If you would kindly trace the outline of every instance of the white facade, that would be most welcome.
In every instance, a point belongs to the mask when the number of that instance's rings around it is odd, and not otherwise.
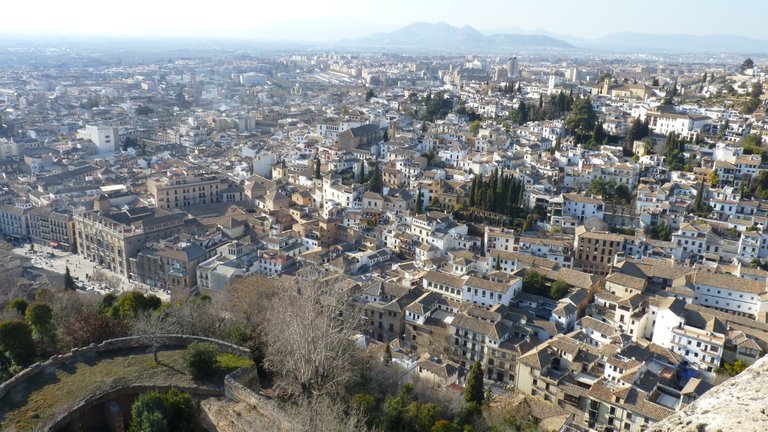
[[[113,152],[117,150],[120,142],[118,129],[116,127],[106,126],[88,125],[83,129],[79,130],[77,134],[77,138],[91,140],[96,145],[100,154]]]

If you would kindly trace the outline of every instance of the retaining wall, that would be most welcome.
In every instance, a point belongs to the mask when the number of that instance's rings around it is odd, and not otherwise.
[[[95,356],[110,351],[131,349],[143,347],[149,348],[156,344],[161,347],[187,346],[195,342],[206,342],[214,344],[222,352],[249,358],[253,355],[249,349],[220,340],[203,337],[187,335],[160,335],[156,336],[133,336],[113,339],[81,348],[76,348],[65,354],[52,356],[49,360],[42,363],[35,363],[0,385],[0,400],[13,388],[28,379],[45,370],[63,364],[69,364],[79,362],[86,358]]]

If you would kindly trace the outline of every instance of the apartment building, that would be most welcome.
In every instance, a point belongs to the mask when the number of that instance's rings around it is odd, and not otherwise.
[[[234,191],[229,191],[229,181],[220,174],[200,174],[180,174],[167,177],[151,179],[147,181],[147,187],[155,202],[156,207],[162,209],[185,208],[208,204],[239,201],[243,199],[243,193],[241,188],[239,195]],[[230,193],[224,194],[225,190]]]
[[[74,220],[70,211],[59,209],[53,209],[46,207],[34,207],[28,211],[29,233],[31,239],[34,244],[48,246],[75,253],[76,249]]]
[[[98,212],[83,210],[76,211],[74,215],[76,239],[78,247],[78,253],[90,261],[118,274],[128,277],[130,273],[129,259],[136,256],[140,250],[144,248],[147,242],[160,240],[180,233],[184,224],[186,213],[169,213],[162,210],[145,207],[137,207],[119,211],[107,212]]]
[[[0,233],[18,239],[24,239],[29,235],[28,222],[28,214],[32,206],[31,204],[17,204],[13,205],[9,204],[0,204]]]
[[[576,230],[574,245],[574,268],[589,273],[600,275],[605,275],[609,273],[613,265],[617,254],[623,250],[624,240],[623,236],[606,232],[588,231],[584,226],[580,226]]]

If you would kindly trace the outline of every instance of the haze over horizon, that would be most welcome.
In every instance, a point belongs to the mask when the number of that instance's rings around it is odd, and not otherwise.
[[[4,6],[4,16],[13,18],[5,21],[0,32],[4,34],[141,37],[184,37],[271,40],[306,42],[330,42],[388,31],[417,22],[444,22],[459,27],[468,25],[487,34],[498,32],[566,35],[577,38],[593,39],[620,32],[704,35],[723,34],[768,40],[768,28],[761,22],[768,13],[768,3],[757,0],[733,0],[726,5],[732,13],[714,13],[725,8],[722,3],[711,0],[683,0],[677,1],[647,0],[639,7],[607,0],[580,2],[553,0],[530,2],[495,0],[478,0],[469,4],[455,0],[413,2],[404,0],[392,0],[372,13],[370,3],[348,0],[311,1],[300,0],[285,4],[267,4],[233,0],[217,9],[211,6],[201,7],[186,2],[135,0],[121,9],[105,8],[103,3],[92,0],[72,0],[65,2],[50,0],[12,2]]]

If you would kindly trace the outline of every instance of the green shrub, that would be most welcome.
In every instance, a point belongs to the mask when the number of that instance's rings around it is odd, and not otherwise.
[[[128,430],[130,432],[162,432],[183,431],[196,432],[202,430],[198,418],[198,407],[190,395],[178,389],[171,389],[166,392],[151,391],[141,394],[132,405],[131,412],[131,419]]]
[[[201,380],[209,377],[215,373],[216,369],[216,360],[217,350],[212,344],[206,343],[192,343],[186,350],[184,356],[184,363],[191,377],[195,380]]]

